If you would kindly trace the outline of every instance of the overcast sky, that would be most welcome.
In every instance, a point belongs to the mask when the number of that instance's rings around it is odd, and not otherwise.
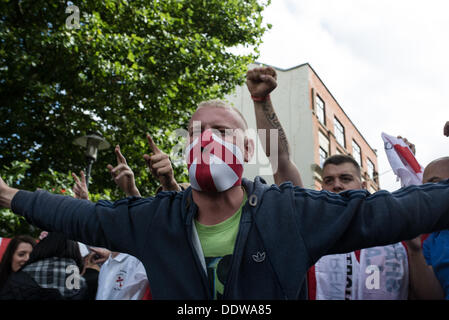
[[[432,159],[449,155],[449,139],[443,136],[444,123],[449,120],[449,1],[445,0],[304,0],[272,0],[272,4],[264,11],[265,22],[273,25],[272,29],[265,34],[258,61],[284,69],[308,62],[314,69],[371,146],[378,151],[378,158],[381,188],[393,191],[400,187],[386,158],[381,137],[382,130],[387,134],[405,136],[417,146],[417,160],[425,167]]]

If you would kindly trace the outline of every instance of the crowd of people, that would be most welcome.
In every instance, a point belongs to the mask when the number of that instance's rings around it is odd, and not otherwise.
[[[449,299],[449,157],[436,159],[424,169],[422,185],[406,187],[392,193],[383,190],[370,195],[361,177],[360,165],[349,155],[332,155],[322,164],[322,191],[304,189],[299,171],[291,158],[288,138],[276,114],[269,95],[277,86],[276,71],[268,66],[247,71],[247,86],[254,104],[257,129],[278,130],[277,141],[272,141],[269,135],[259,135],[265,152],[275,168],[273,185],[268,185],[259,176],[253,181],[243,178],[243,165],[250,160],[254,152],[254,141],[245,134],[249,126],[241,113],[221,100],[212,100],[201,102],[191,118],[186,156],[190,184],[180,184],[176,182],[169,156],[158,148],[148,133],[147,138],[151,153],[143,155],[148,167],[161,186],[155,196],[142,197],[135,183],[134,175],[118,145],[114,149],[118,165],[108,167],[113,180],[128,197],[114,202],[104,201],[90,202],[84,172],[74,176],[74,198],[52,194],[41,190],[32,192],[10,188],[0,177],[0,207],[9,208],[46,232],[37,241],[29,236],[17,236],[11,240],[0,264],[0,299],[140,300],[145,299],[283,299],[360,300]],[[373,266],[378,273],[378,281],[370,287],[367,270]],[[449,137],[449,121],[444,125],[444,134]],[[277,154],[271,154],[271,144],[277,144]],[[414,145],[403,139],[414,153]]]

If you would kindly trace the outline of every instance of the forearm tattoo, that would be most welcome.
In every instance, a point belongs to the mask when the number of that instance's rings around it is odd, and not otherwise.
[[[286,152],[289,157],[290,155],[289,144],[284,130],[272,106],[269,102],[265,101],[262,105],[262,109],[265,116],[267,120],[274,128],[278,130],[278,134],[279,148]]]

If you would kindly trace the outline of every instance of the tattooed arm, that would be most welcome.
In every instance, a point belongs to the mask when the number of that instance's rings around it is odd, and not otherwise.
[[[270,67],[256,68],[247,72],[247,86],[254,102],[255,113],[258,132],[260,138],[266,154],[270,161],[274,174],[274,179],[276,184],[280,184],[287,181],[291,181],[294,185],[303,187],[302,181],[298,170],[296,166],[290,158],[290,149],[286,134],[275,112],[269,95],[271,91],[275,89],[277,85],[276,78],[276,73],[274,69]]]

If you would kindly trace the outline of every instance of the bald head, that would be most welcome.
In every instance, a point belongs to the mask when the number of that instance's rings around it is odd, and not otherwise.
[[[449,179],[449,157],[443,157],[433,161],[429,164],[426,167],[423,174],[423,183],[436,183],[444,180]]]

